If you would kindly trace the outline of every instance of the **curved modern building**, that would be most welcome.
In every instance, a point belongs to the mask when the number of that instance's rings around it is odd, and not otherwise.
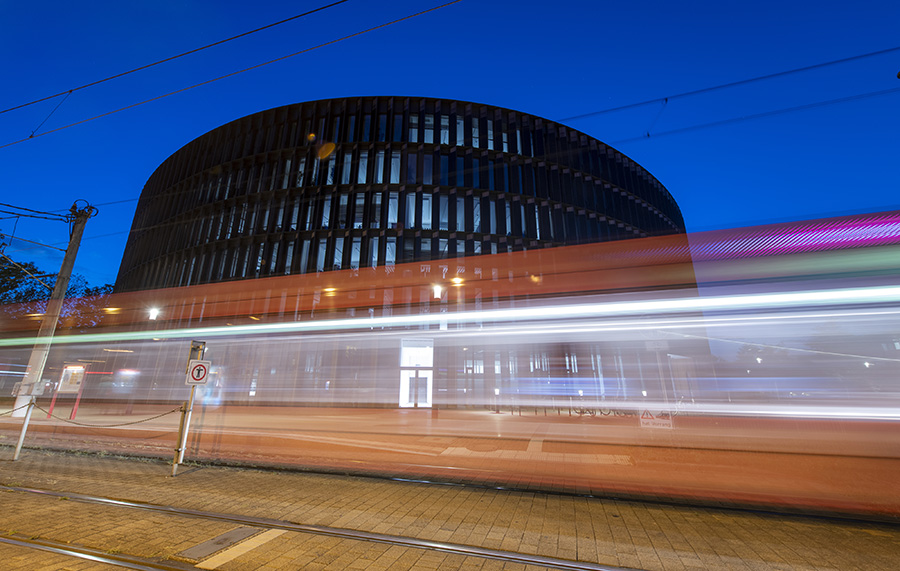
[[[556,122],[512,110],[475,103],[418,97],[355,97],[294,104],[256,113],[208,132],[178,150],[153,173],[142,192],[116,284],[117,292],[372,266],[684,232],[683,216],[669,192],[641,166],[598,140]]]

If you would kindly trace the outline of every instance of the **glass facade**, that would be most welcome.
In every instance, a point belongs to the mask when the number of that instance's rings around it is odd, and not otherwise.
[[[396,263],[685,232],[681,212],[669,192],[642,167],[606,144],[556,122],[502,108],[459,101],[403,97],[360,97],[300,103],[253,114],[204,134],[172,155],[153,173],[142,192],[116,284],[117,291],[183,286],[211,282],[372,266],[389,266]]]

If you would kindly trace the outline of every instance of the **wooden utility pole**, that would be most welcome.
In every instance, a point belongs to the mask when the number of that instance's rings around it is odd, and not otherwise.
[[[46,307],[27,368],[15,402],[13,416],[29,418],[34,401],[32,397],[42,393],[43,373],[52,340],[62,308],[68,285],[87,220],[96,214],[97,209],[85,203],[81,209],[77,201],[71,208],[67,218],[71,225],[69,243],[54,287]],[[27,421],[23,427],[23,435],[27,425]],[[27,411],[23,409],[28,404]]]

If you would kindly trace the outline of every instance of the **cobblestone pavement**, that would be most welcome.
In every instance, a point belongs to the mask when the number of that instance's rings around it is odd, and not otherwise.
[[[168,464],[116,457],[26,450],[19,462],[12,462],[10,448],[0,448],[0,485],[99,496],[190,509],[415,538],[613,566],[653,570],[704,569],[896,569],[900,556],[900,528],[896,525],[605,499],[298,472],[188,465],[173,479]],[[184,553],[242,525],[235,522],[86,503],[61,497],[6,490],[0,492],[0,534],[67,542],[113,553],[127,554],[191,568],[233,570],[256,569],[543,569],[517,563],[388,544],[261,527],[253,536],[195,559]],[[100,570],[116,567],[0,543],[2,569]]]

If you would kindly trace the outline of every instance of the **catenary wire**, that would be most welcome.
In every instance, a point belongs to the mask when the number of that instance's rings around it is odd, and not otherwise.
[[[900,46],[822,63],[746,79],[667,96],[624,105],[567,117],[557,120],[560,122],[577,120],[609,113],[616,112],[652,104],[665,102],[675,99],[687,97],[761,81],[821,68],[893,52],[900,51]]]
[[[4,203],[0,203],[0,207],[12,208],[14,209],[21,210],[35,214],[50,216],[54,216],[56,214],[53,212],[48,212],[35,210],[27,208]],[[22,216],[28,216],[25,214],[18,214]],[[17,214],[10,212],[6,212],[12,214]],[[65,212],[69,212],[69,210],[65,210]]]
[[[295,20],[349,1],[350,0],[339,0],[332,3],[249,31],[166,58],[102,79],[85,84],[68,90],[11,107],[6,109],[0,110],[0,114],[23,108],[41,102],[84,89],[162,64],[215,46],[220,45],[245,36]]]
[[[333,40],[258,64],[208,80],[154,97],[63,126],[26,138],[0,145],[0,149],[73,127],[149,103],[199,87],[206,85],[250,71],[328,46],[420,16],[458,3],[463,0],[452,0],[452,1],[394,20]]]
[[[900,92],[900,88],[893,88],[830,100],[775,110],[717,121],[674,129],[653,134],[647,133],[641,136],[615,141],[611,144],[619,144],[645,140],[656,137],[675,134],[680,134],[691,131],[715,127],[745,121],[763,118],[788,113],[807,110],[830,105],[854,101],[867,98],[885,95],[892,93]]]

